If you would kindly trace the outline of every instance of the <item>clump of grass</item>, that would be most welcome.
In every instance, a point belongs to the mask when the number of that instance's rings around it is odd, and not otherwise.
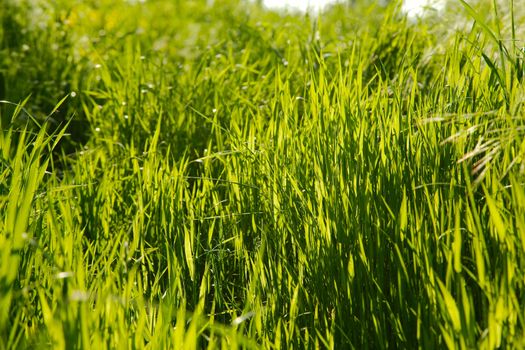
[[[256,4],[222,0],[213,3],[177,1],[120,2],[98,1],[58,3],[38,2],[26,7],[11,5],[2,14],[0,65],[6,102],[2,102],[0,184],[0,348],[48,347],[63,348],[416,348],[522,348],[523,241],[525,204],[522,137],[523,57],[518,29],[524,20],[518,10],[493,2],[491,13],[464,1],[462,18],[471,25],[450,34],[438,19],[412,23],[402,18],[397,6],[337,5],[317,18],[266,11]],[[38,8],[47,20],[45,27],[30,28],[25,11]],[[64,82],[60,89],[30,83],[34,78]],[[12,65],[19,42],[36,43]],[[60,46],[52,56],[45,53],[54,43]],[[8,29],[15,24],[25,29],[18,34]],[[66,67],[57,77],[55,67]]]

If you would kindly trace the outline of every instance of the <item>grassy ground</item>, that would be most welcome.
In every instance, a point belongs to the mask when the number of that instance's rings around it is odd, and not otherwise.
[[[385,348],[522,348],[525,344],[525,199],[524,36],[525,16],[509,3],[454,4],[445,15],[420,22],[406,21],[395,7],[368,6],[363,2],[333,8],[321,17],[267,12],[256,5],[223,0],[207,5],[205,1],[155,0],[134,3],[109,0],[2,0],[0,43],[0,349],[39,348],[338,348],[380,349]]]

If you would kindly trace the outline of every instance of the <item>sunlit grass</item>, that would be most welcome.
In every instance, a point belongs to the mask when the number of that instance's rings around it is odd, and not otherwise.
[[[523,82],[523,11],[510,3],[467,2],[446,8],[443,17],[429,17],[427,21],[407,21],[399,6],[336,5],[320,17],[267,11],[257,4],[231,1],[153,1],[139,2],[99,0],[46,2],[9,1],[0,15],[0,263],[0,348],[363,348],[522,348],[525,335],[523,312],[525,225]],[[40,12],[38,25],[31,21]]]

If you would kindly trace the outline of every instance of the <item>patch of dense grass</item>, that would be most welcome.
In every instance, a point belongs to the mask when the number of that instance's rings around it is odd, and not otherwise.
[[[318,17],[267,12],[256,5],[229,1],[147,1],[142,3],[102,0],[78,1],[4,1],[0,18],[0,214],[0,348],[300,348],[523,348],[525,234],[523,41],[524,14],[507,3],[456,4],[443,17],[408,23],[393,5],[385,8],[361,3],[335,7]]]

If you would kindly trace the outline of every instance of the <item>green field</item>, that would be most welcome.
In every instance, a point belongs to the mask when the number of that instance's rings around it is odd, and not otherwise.
[[[317,349],[519,349],[525,346],[525,8],[509,0],[452,1],[445,11],[421,20],[407,20],[396,5],[382,6],[363,0],[332,7],[320,16],[268,11],[257,4],[235,0],[142,0],[0,0],[0,350],[32,348],[81,349]]]

